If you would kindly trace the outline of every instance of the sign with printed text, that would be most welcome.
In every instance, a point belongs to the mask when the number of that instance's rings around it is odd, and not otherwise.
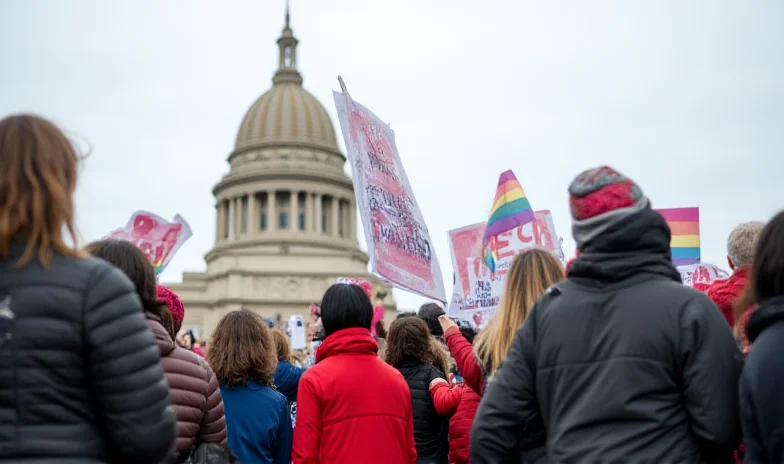
[[[560,244],[560,239],[556,233],[551,211],[545,210],[535,213],[536,220],[498,236],[498,262],[496,272],[492,274],[483,261],[482,252],[482,241],[485,224],[479,223],[449,232],[449,237],[453,268],[455,272],[455,283],[452,298],[449,307],[449,316],[464,320],[473,320],[479,327],[497,310],[503,290],[506,274],[514,256],[528,248],[536,246],[552,251],[563,263],[564,257]]]
[[[365,234],[372,271],[394,286],[426,297],[445,302],[446,298],[442,274],[431,238],[402,165],[391,128],[366,108],[354,101],[346,93],[334,92],[334,98],[352,172],[352,180]]]

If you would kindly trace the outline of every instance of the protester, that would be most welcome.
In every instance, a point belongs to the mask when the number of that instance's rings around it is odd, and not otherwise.
[[[444,380],[446,373],[434,366],[440,362],[435,357],[427,324],[420,318],[409,317],[395,320],[390,327],[386,350],[386,362],[400,371],[409,387],[413,409],[414,431],[418,464],[446,464],[449,450],[448,435],[448,419],[438,413],[429,392],[431,383],[438,379]]]
[[[784,359],[781,354],[784,350],[784,210],[765,226],[760,235],[753,258],[746,290],[736,304],[739,312],[751,307],[757,307],[750,315],[745,328],[747,338],[752,345],[740,380],[740,405],[745,447],[745,462],[763,464],[784,462],[784,442],[782,432],[784,428],[784,403],[781,399],[781,393],[784,389]]]
[[[281,330],[272,328],[271,333],[276,348],[277,366],[274,376],[274,383],[276,390],[286,396],[289,405],[296,401],[298,387],[299,381],[304,371],[301,367],[297,367],[291,362],[292,358],[289,337]]]
[[[69,140],[51,122],[35,116],[21,115],[0,119],[0,357],[0,437],[0,461],[18,463],[60,462],[64,463],[159,462],[172,452],[176,435],[175,420],[155,343],[145,324],[141,306],[132,285],[122,273],[100,260],[91,258],[76,247],[73,194],[77,184],[78,156]]]
[[[157,288],[153,266],[140,250],[130,242],[119,240],[104,240],[89,244],[86,249],[92,256],[102,259],[121,270],[133,283],[141,300],[147,324],[155,339],[169,388],[169,395],[177,416],[177,430],[176,453],[187,452],[198,443],[211,443],[225,445],[227,438],[223,403],[215,374],[203,359],[185,349],[176,346],[174,340],[184,317],[184,308],[178,297],[170,290],[164,287]]]
[[[293,464],[396,463],[415,463],[417,458],[414,437],[411,398],[407,384],[400,373],[377,357],[378,345],[369,332],[374,312],[369,298],[360,286],[346,284],[336,284],[329,288],[323,298],[320,311],[325,338],[316,352],[316,364],[305,372],[301,378],[297,398],[298,414],[294,437]]]
[[[434,379],[430,385],[430,391],[433,403],[437,412],[442,415],[451,417],[449,425],[449,450],[448,463],[453,464],[466,464],[470,462],[469,445],[469,434],[480,400],[480,396],[463,382],[450,387],[449,383],[440,379]],[[470,327],[460,327],[460,332],[470,344],[474,339],[475,333]]]
[[[427,303],[422,305],[417,313],[417,316],[424,321],[425,321],[429,329],[431,335],[435,337],[441,337],[444,335],[439,321],[439,316],[445,315],[444,309],[436,303]]]
[[[728,264],[733,273],[728,279],[716,281],[708,287],[706,292],[708,296],[721,310],[729,325],[734,328],[736,324],[733,306],[741,294],[746,285],[749,269],[758,237],[764,226],[763,222],[748,222],[740,224],[733,229],[728,238],[727,245],[727,258]]]
[[[188,350],[193,352],[204,359],[206,355],[200,344],[198,342],[192,330],[188,330],[183,334],[182,339],[182,347]]]
[[[271,331],[262,317],[246,308],[228,313],[220,320],[212,334],[208,359],[218,379],[225,406],[229,448],[236,454],[242,463],[266,464],[291,464],[292,429],[288,403],[284,395],[275,390],[273,381],[277,363],[277,352]]]
[[[602,167],[581,173],[569,187],[574,239],[581,254],[569,267],[567,279],[553,286],[536,304],[515,338],[507,357],[483,397],[471,433],[471,457],[474,464],[510,462],[517,458],[516,444],[521,431],[541,414],[546,425],[548,462],[727,462],[741,439],[737,403],[742,356],[722,315],[707,296],[683,285],[671,259],[669,227],[662,216],[650,208],[650,203],[636,184],[611,168]]]

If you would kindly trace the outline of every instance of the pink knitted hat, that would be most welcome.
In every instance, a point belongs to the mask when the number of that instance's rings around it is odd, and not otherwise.
[[[368,281],[361,279],[350,277],[341,277],[336,280],[335,284],[344,284],[355,285],[360,287],[364,290],[368,297],[368,298],[372,299],[372,283]]]
[[[184,306],[180,299],[173,291],[166,287],[161,285],[156,286],[158,300],[167,306],[171,313],[174,324],[174,329],[175,333],[180,331],[184,317],[185,311]]]

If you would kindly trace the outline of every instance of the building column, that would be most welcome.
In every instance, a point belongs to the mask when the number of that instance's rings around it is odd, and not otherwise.
[[[324,231],[322,227],[323,201],[323,195],[319,194],[316,194],[314,200],[315,198],[315,224],[314,231],[317,233],[323,233]]]
[[[348,238],[355,240],[357,238],[356,209],[355,200],[351,199],[349,202],[348,212],[349,218],[349,229]]]
[[[219,242],[222,238],[222,230],[223,208],[223,201],[218,201],[215,206],[216,212],[215,216],[216,224],[216,230],[215,243]]]
[[[277,230],[278,225],[277,221],[276,204],[276,190],[267,191],[268,200],[267,203],[267,231],[273,231]]]
[[[258,228],[258,223],[256,220],[256,197],[255,192],[250,192],[248,195],[247,227],[246,231],[247,235],[252,236],[256,235]]]
[[[294,232],[299,231],[298,214],[298,192],[293,189],[290,193],[290,210],[289,217],[290,215],[289,226],[289,231]]]
[[[313,196],[310,192],[306,192],[305,195],[305,232],[309,233],[314,231],[313,221]]]
[[[331,204],[332,230],[331,232],[333,236],[339,236],[339,224],[340,218],[339,213],[340,207],[339,209],[340,203],[339,198],[333,195]]]
[[[228,231],[228,239],[231,240],[235,239],[236,235],[236,204],[233,197],[228,200],[228,225],[227,223]]]
[[[238,196],[234,198],[235,206],[235,235],[238,239],[242,232],[241,226],[242,210],[242,196]]]

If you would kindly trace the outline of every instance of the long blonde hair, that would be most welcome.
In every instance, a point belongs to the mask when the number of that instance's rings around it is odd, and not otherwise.
[[[496,313],[477,337],[474,346],[475,354],[489,375],[496,371],[506,356],[517,331],[527,317],[530,310],[547,288],[564,278],[564,272],[562,264],[554,254],[544,249],[533,248],[523,252],[515,257],[507,274],[505,290]]]

